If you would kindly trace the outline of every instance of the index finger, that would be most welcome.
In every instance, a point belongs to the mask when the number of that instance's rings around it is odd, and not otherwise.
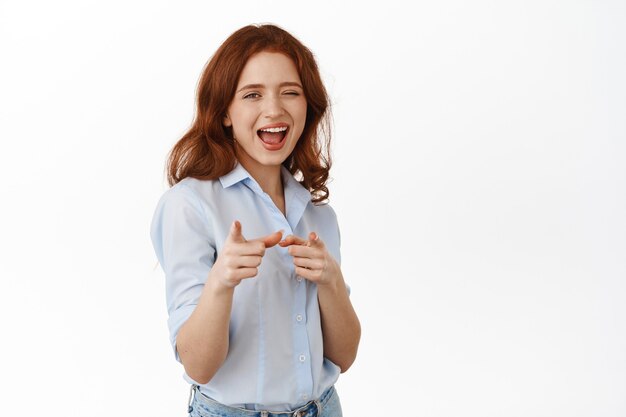
[[[308,241],[294,235],[288,235],[278,244],[282,247],[286,247],[292,245],[308,245]]]
[[[255,239],[253,240],[255,241],[259,241],[263,242],[266,248],[269,248],[274,246],[279,243],[281,239],[283,231],[282,230],[263,237]]]

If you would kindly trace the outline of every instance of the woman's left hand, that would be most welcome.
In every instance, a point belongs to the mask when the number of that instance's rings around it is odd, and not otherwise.
[[[308,240],[292,235],[285,237],[286,238],[278,243],[282,247],[288,247],[288,253],[293,256],[296,274],[319,285],[324,285],[335,284],[340,280],[341,272],[339,265],[329,252],[323,242],[316,233],[311,232]]]

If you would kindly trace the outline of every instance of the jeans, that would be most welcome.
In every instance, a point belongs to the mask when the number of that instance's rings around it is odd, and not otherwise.
[[[201,393],[194,384],[191,389],[189,404],[189,416],[192,417],[342,417],[341,405],[336,391],[333,386],[326,390],[318,400],[311,401],[296,410],[281,412],[259,411],[230,407],[217,402]]]

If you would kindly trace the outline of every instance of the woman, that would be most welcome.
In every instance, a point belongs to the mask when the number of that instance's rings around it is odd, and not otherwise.
[[[328,126],[329,100],[312,53],[289,33],[273,25],[245,26],[231,35],[219,48],[204,70],[198,89],[196,118],[191,128],[172,149],[168,163],[168,179],[171,187],[159,201],[152,223],[151,235],[156,254],[165,272],[170,334],[176,357],[185,367],[185,377],[192,387],[191,415],[257,416],[296,415],[342,416],[339,400],[333,386],[341,372],[345,372],[355,360],[361,328],[348,296],[348,291],[340,269],[339,232],[334,210],[325,202],[329,195],[326,183],[330,167]]]

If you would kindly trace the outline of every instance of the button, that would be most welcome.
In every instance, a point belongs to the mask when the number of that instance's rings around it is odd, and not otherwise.
[[[303,320],[303,316],[299,314],[296,316],[296,320],[299,322],[301,322]]]
[[[297,276],[296,279],[298,282],[301,282],[303,278],[299,276]]]
[[[307,394],[302,394],[302,396],[301,396],[303,400],[307,400],[309,398]]]
[[[305,355],[300,355],[299,358],[300,362],[304,362],[306,359]]]

